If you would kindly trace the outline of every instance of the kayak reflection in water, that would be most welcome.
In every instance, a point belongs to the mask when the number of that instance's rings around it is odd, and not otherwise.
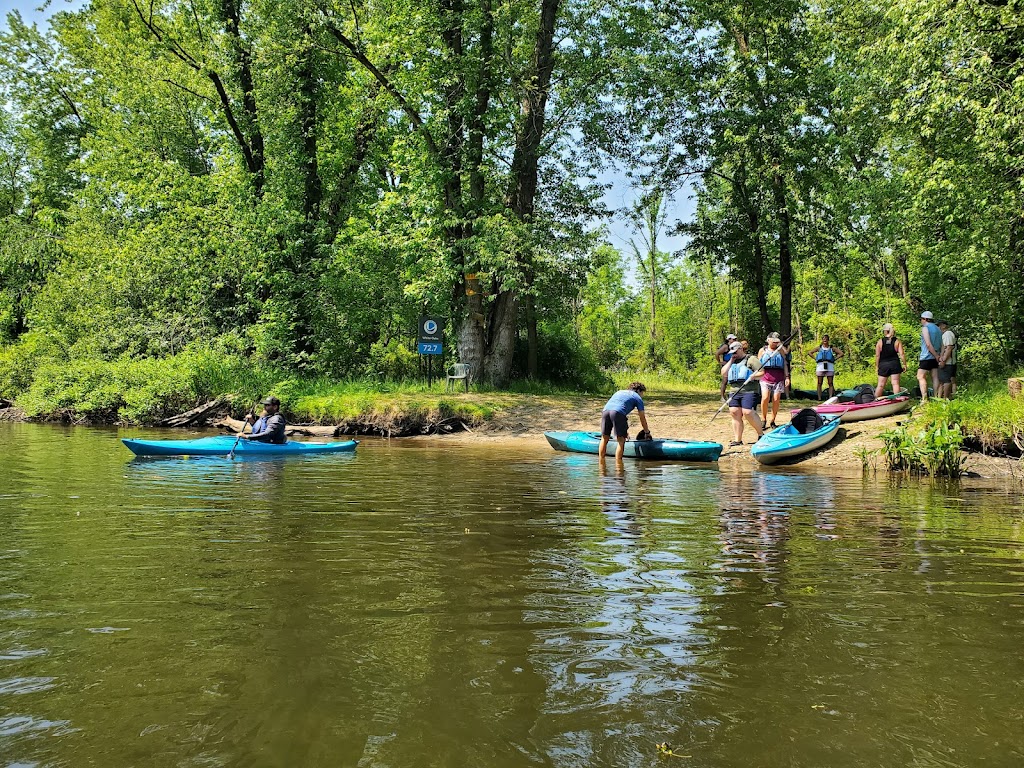
[[[250,412],[246,417],[245,422],[253,424],[251,433],[247,435],[242,434],[241,439],[276,444],[282,444],[286,442],[285,432],[286,426],[286,421],[280,413],[280,400],[272,395],[263,400],[264,410],[260,418],[253,423],[253,416]]]

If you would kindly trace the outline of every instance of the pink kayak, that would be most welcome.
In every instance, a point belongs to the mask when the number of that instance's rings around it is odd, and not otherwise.
[[[837,403],[816,406],[812,409],[823,415],[839,415],[841,423],[878,418],[897,414],[909,408],[911,403],[911,397],[907,395],[891,395],[886,397],[863,404],[845,403]],[[791,413],[796,414],[801,409],[794,409]]]

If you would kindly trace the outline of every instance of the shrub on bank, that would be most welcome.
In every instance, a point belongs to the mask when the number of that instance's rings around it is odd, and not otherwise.
[[[125,356],[112,360],[97,358],[60,359],[49,355],[34,360],[17,375],[11,369],[27,354],[24,345],[5,348],[0,359],[0,384],[3,396],[12,400],[30,417],[99,421],[150,422],[187,410],[202,402],[226,394],[234,394],[241,403],[250,403],[280,379],[280,372],[257,366],[241,357],[203,349],[190,349],[176,355],[158,358],[133,358]]]
[[[964,459],[960,451],[963,441],[963,435],[959,426],[939,422],[919,429],[915,427],[898,427],[883,432],[880,436],[884,443],[883,450],[890,471],[903,471],[940,477],[958,478],[963,472]]]

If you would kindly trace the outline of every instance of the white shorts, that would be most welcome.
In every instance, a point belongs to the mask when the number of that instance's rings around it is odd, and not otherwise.
[[[834,376],[834,363],[828,362],[818,362],[816,370],[816,375],[821,376]]]

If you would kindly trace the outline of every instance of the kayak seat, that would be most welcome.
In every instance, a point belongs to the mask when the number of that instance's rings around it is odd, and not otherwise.
[[[854,404],[863,404],[875,401],[875,390],[870,384],[863,384],[856,387],[857,394],[854,398]]]
[[[822,416],[812,408],[804,408],[795,414],[791,419],[791,423],[798,433],[803,434],[808,434],[817,430],[824,426],[824,420]]]

